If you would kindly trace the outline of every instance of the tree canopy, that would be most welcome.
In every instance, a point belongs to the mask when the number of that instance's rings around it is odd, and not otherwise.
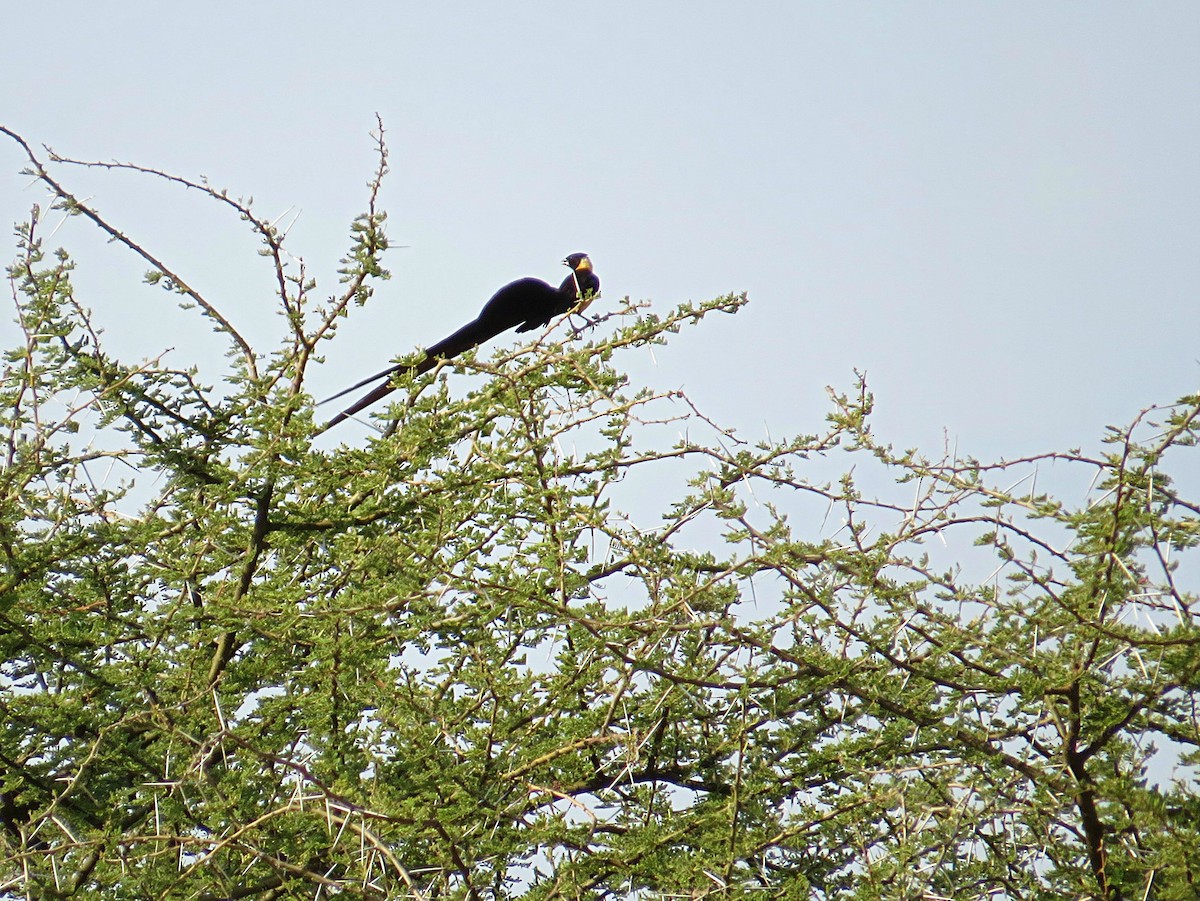
[[[1095,451],[1063,450],[1017,460],[982,461],[894,448],[871,431],[872,397],[864,380],[831,392],[825,420],[807,433],[750,442],[715,422],[685,393],[632,383],[621,364],[630,348],[677,339],[748,303],[739,293],[674,308],[606,299],[590,327],[564,320],[518,345],[467,355],[401,385],[382,432],[312,439],[317,426],[306,382],[323,346],[385,278],[384,145],[334,291],[323,295],[276,227],[245,202],[203,183],[131,164],[103,163],[202,191],[248,227],[274,277],[281,328],[273,347],[253,346],[231,310],[190,286],[186,274],[69,190],[71,167],[100,165],[39,153],[8,129],[51,199],[18,225],[9,276],[20,339],[4,353],[0,527],[0,898],[584,898],[617,897],[1194,899],[1200,888],[1199,716],[1200,636],[1195,588],[1200,499],[1194,498],[1200,395],[1132,413]],[[150,268],[145,278],[227,343],[225,372],[117,358],[102,335],[121,311],[76,296],[74,258],[44,235],[50,212],[83,217]]]

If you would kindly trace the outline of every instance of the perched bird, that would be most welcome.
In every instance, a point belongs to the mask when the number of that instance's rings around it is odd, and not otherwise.
[[[380,379],[386,379],[362,398],[332,418],[320,431],[329,429],[394,391],[390,376],[402,370],[418,376],[433,368],[439,360],[449,359],[483,343],[511,328],[523,332],[547,325],[554,316],[571,312],[582,312],[599,294],[600,284],[587,253],[572,253],[563,261],[572,271],[557,289],[537,278],[523,278],[501,287],[486,303],[477,318],[426,350],[425,358],[415,365],[397,364],[381,371],[322,401],[326,403]]]

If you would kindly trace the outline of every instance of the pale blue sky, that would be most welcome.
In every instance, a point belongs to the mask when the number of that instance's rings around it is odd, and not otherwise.
[[[866,371],[878,400],[877,431],[895,443],[939,451],[944,430],[963,452],[988,458],[1097,442],[1105,427],[1200,386],[1200,3],[1172,3],[355,3],[49,3],[6,10],[0,122],[72,156],[138,161],[253,196],[264,216],[300,211],[289,242],[328,291],[374,164],[369,135],[378,111],[388,128],[393,170],[382,197],[390,215],[393,279],[339,337],[310,387],[325,395],[469,320],[496,287],[521,275],[561,278],[560,259],[575,249],[592,254],[610,303],[627,293],[666,310],[681,301],[747,289],[750,307],[620,362],[659,387],[684,386],[703,408],[753,437],[820,430],[826,384],[849,388],[855,367]],[[279,323],[252,236],[210,202],[124,175],[64,171],[65,180],[207,292],[265,349]],[[80,253],[82,296],[129,355],[144,356],[207,339],[160,312],[168,295],[131,287],[144,267],[73,220],[56,237]],[[0,218],[12,223],[43,196],[20,177],[18,148],[0,143]],[[206,378],[219,379],[221,357],[205,350]]]

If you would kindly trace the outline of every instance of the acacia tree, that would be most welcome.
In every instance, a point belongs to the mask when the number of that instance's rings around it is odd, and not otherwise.
[[[46,246],[39,209],[20,225],[9,277],[23,339],[6,352],[0,518],[0,898],[638,897],[740,895],[770,898],[1194,898],[1200,881],[1200,803],[1196,783],[1200,641],[1194,589],[1200,506],[1175,488],[1170,472],[1194,470],[1200,397],[1145,412],[1108,434],[1105,453],[1066,452],[995,464],[897,451],[873,436],[867,387],[832,393],[827,421],[815,433],[751,444],[706,418],[685,395],[631,384],[620,368],[621,354],[745,305],[737,294],[659,314],[627,300],[581,333],[557,323],[529,345],[466,357],[402,384],[387,415],[395,426],[361,443],[318,449],[306,377],[321,345],[387,274],[379,187],[387,167],[381,131],[366,212],[354,222],[337,293],[323,299],[279,232],[246,202],[165,172],[108,163],[203,191],[250,227],[274,276],[285,328],[275,347],[254,348],[220,304],[70,191],[61,174],[82,163],[35,151],[11,131],[57,210],[87,218],[228,342],[230,367],[217,375],[116,358],[100,337],[111,310],[90,311],[74,294],[72,257]],[[1036,474],[1051,463],[1092,479],[1091,492],[1073,504],[1037,490]],[[637,512],[662,497],[656,518]]]

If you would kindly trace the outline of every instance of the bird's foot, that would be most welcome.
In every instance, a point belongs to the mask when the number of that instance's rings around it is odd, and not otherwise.
[[[571,338],[577,338],[587,330],[594,328],[599,324],[599,317],[592,319],[581,313],[574,313],[571,317]],[[583,325],[575,325],[575,317],[583,320]]]

